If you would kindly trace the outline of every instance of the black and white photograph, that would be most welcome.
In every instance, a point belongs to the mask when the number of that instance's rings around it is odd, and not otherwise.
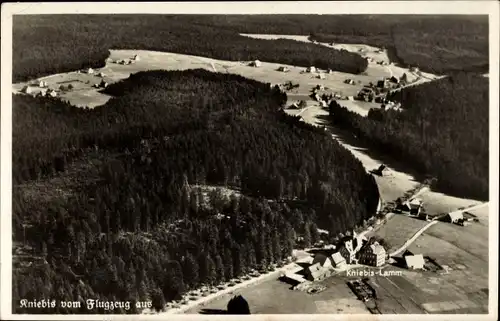
[[[430,320],[459,319],[498,320],[498,62],[499,4],[493,1],[377,2],[338,2],[116,3],[10,3],[2,5],[1,201],[1,319],[62,320],[72,314],[89,320],[128,315],[169,320],[180,314],[209,319],[216,315],[268,315],[285,320],[320,315],[335,318],[356,315],[358,319],[411,316]]]

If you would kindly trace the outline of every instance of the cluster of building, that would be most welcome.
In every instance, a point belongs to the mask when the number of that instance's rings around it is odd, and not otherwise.
[[[115,63],[123,65],[129,65],[135,63],[136,61],[140,61],[140,58],[137,54],[133,57],[129,59],[120,59],[113,62]],[[110,61],[112,62],[114,61]]]
[[[376,241],[372,239],[368,239],[363,235],[357,235],[354,233],[352,237],[345,237],[338,246],[320,253],[315,254],[314,257],[310,256],[296,262],[296,267],[281,276],[281,280],[297,285],[306,282],[320,281],[330,276],[336,272],[346,270],[349,265],[362,264],[377,267],[383,266],[386,262],[387,258],[387,254],[385,248]]]
[[[423,208],[423,204],[424,204],[422,200],[418,198],[413,198],[403,202],[399,197],[396,201],[396,211],[403,212],[409,214],[413,216],[418,216],[423,213],[422,212]]]
[[[53,89],[49,88],[47,82],[43,80],[39,80],[38,84],[32,85],[25,85],[21,90],[22,93],[33,95],[37,97],[57,97],[57,91]],[[35,88],[39,88],[36,91]]]

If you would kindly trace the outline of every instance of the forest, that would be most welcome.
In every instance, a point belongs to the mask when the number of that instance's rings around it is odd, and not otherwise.
[[[488,72],[489,68],[488,21],[488,16],[416,16],[373,16],[369,19],[359,19],[355,27],[352,22],[339,23],[338,28],[316,30],[311,33],[311,38],[320,42],[361,43],[384,47],[388,50],[389,58],[393,61],[403,66],[415,66],[424,71],[440,74],[459,71]]]
[[[363,225],[373,216],[379,197],[375,181],[351,153],[318,128],[303,123],[281,111],[287,96],[277,88],[235,75],[212,73],[204,70],[140,72],[105,89],[113,98],[104,105],[93,109],[80,109],[54,99],[13,95],[13,287],[13,313],[136,313],[139,309],[132,303],[151,300],[154,308],[160,310],[165,303],[179,299],[186,291],[205,285],[215,285],[255,270],[263,271],[287,262],[300,234],[306,246],[319,240],[318,226],[329,231],[329,240],[336,241],[349,230]],[[42,309],[20,308],[19,298],[82,301],[87,298],[132,302],[131,308],[89,310],[68,308]]]
[[[391,94],[388,99],[402,103],[403,113],[392,110],[370,110],[368,117],[362,117],[333,102],[330,106],[330,117],[335,124],[350,129],[361,139],[378,146],[386,152],[396,156],[415,167],[421,172],[437,177],[436,187],[445,192],[461,197],[467,197],[485,200],[489,199],[489,91],[488,78],[468,73],[455,73],[451,76],[415,87],[407,88]]]
[[[322,68],[357,74],[366,70],[367,62],[358,55],[344,51],[332,50],[319,45],[288,40],[261,40],[240,36],[239,33],[254,33],[310,35],[312,39],[322,42],[363,43],[387,48],[392,61],[405,66],[416,66],[425,71],[442,74],[457,70],[487,72],[489,67],[488,16],[390,15],[142,15],[58,15],[56,20],[51,15],[14,16],[13,25],[13,81],[18,82],[51,74],[76,70],[86,67],[102,67],[110,49],[138,49],[164,51],[202,56],[234,61],[259,59],[265,61],[308,67],[312,65]]]
[[[13,81],[17,82],[52,74],[77,70],[87,67],[102,67],[109,54],[109,49],[138,49],[160,51],[194,55],[226,60],[241,61],[258,60],[307,67],[312,66],[357,74],[365,71],[367,64],[366,60],[356,54],[345,51],[333,50],[320,45],[283,39],[275,40],[262,40],[240,36],[238,32],[219,26],[200,25],[195,22],[203,19],[193,16],[147,15],[59,15],[55,18],[50,15],[31,15],[19,16],[15,15],[13,22]]]

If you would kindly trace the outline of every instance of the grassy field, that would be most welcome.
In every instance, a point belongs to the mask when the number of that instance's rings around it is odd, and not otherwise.
[[[137,53],[141,60],[127,66],[109,62],[103,67],[95,70],[95,75],[72,72],[54,75],[40,78],[48,83],[48,87],[57,90],[61,84],[66,86],[71,84],[76,88],[70,91],[59,93],[60,97],[75,105],[93,107],[104,104],[110,97],[102,93],[91,85],[98,84],[102,78],[97,76],[98,72],[104,74],[103,80],[110,84],[127,78],[132,74],[141,71],[161,69],[166,70],[182,70],[200,68],[219,72],[237,74],[256,80],[273,84],[278,84],[291,81],[300,85],[293,94],[302,97],[307,97],[311,92],[312,88],[319,84],[328,88],[326,92],[338,92],[345,96],[354,95],[365,85],[378,80],[381,75],[371,75],[369,70],[367,75],[355,75],[338,72],[326,75],[326,79],[317,79],[317,74],[305,73],[303,67],[288,66],[291,71],[286,73],[277,71],[278,67],[286,65],[280,64],[263,62],[261,67],[257,68],[248,66],[248,62],[239,62],[218,60],[209,58],[178,54],[139,50],[111,50],[110,59],[114,61],[122,59],[129,59]],[[13,85],[13,91],[17,92],[31,82],[21,82]],[[350,85],[343,83],[346,78],[351,78],[361,82],[355,85]],[[360,110],[365,114],[367,106]],[[34,92],[40,91],[35,86]]]
[[[289,285],[278,280],[270,280],[266,282],[240,290],[236,294],[240,294],[249,302],[250,308],[252,314],[292,314],[296,313],[301,314],[369,314],[369,312],[361,301],[358,300],[347,286],[343,278],[332,277],[321,283],[328,287],[325,291],[313,295],[300,291],[291,290]],[[228,301],[232,295],[227,295],[219,297],[215,300],[208,303],[204,306],[197,307],[185,312],[187,313],[203,313],[212,310],[225,310]]]
[[[400,247],[409,239],[421,228],[427,224],[428,222],[410,217],[400,214],[395,214],[390,220],[374,233],[377,236],[382,238],[389,244],[389,248],[385,250],[390,252]]]

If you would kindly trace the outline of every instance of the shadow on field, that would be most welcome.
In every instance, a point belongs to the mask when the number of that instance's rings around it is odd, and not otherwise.
[[[400,161],[395,159],[390,153],[386,153],[382,150],[378,149],[374,146],[362,141],[349,131],[338,127],[332,126],[328,115],[319,115],[316,117],[320,125],[327,127],[331,134],[335,136],[338,141],[352,146],[354,150],[362,152],[371,158],[382,163],[396,171],[405,173],[414,177],[413,181],[422,182],[426,177]]]
[[[206,315],[215,314],[219,314],[219,315],[223,314],[227,314],[229,313],[225,310],[221,309],[208,309],[204,308],[198,313],[201,314],[208,314]]]

